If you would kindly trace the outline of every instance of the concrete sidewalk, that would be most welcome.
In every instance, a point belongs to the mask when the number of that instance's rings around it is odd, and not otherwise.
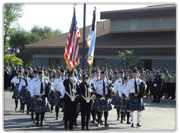
[[[118,122],[117,120],[117,116],[116,111],[117,110],[113,109],[109,112],[108,121],[109,127],[104,127],[104,125],[100,126],[102,127],[97,127],[97,124],[90,123],[90,131],[105,131],[103,130],[110,131],[175,131],[177,127],[176,118],[176,100],[162,99],[161,98],[161,103],[152,103],[150,102],[154,99],[150,98],[144,98],[145,109],[142,113],[141,122],[139,123],[143,126],[141,127],[136,127],[137,118],[137,114],[135,111],[135,120],[134,118],[135,127],[133,128],[132,129],[131,124],[124,124],[126,123],[125,121],[122,125],[119,120]],[[5,131],[39,131],[43,130],[48,131],[55,131],[64,130],[64,123],[62,119],[64,113],[60,112],[60,118],[59,120],[55,120],[55,112],[51,113],[49,112],[45,113],[45,126],[43,127],[36,127],[32,120],[31,122],[31,117],[30,112],[28,115],[19,111],[20,103],[18,103],[18,107],[17,111],[13,110],[15,109],[15,104],[13,99],[11,98],[13,93],[12,91],[4,91],[4,127]],[[73,129],[76,131],[81,131],[81,116],[80,113],[77,120],[78,126]],[[104,120],[104,116],[102,119]]]

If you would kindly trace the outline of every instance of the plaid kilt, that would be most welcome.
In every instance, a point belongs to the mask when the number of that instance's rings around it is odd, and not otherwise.
[[[16,100],[21,98],[20,93],[18,91],[14,91],[14,94],[12,95],[12,99],[15,99]]]
[[[116,108],[118,110],[127,110],[127,105],[129,105],[124,103],[126,102],[124,102],[126,97],[127,96],[123,95],[123,99],[122,99],[118,96],[117,100],[118,98],[116,105],[113,107]]]
[[[135,111],[136,110],[142,110],[140,111],[145,110],[144,104],[143,103],[143,99],[141,98],[138,102],[137,104],[133,103],[134,95],[134,93],[130,93],[129,96],[130,97],[129,104],[127,110],[131,110]]]
[[[114,95],[113,96],[111,102],[112,105],[116,105],[118,101],[118,97]]]
[[[95,112],[96,111],[100,112],[104,111],[108,111],[112,109],[111,103],[108,97],[105,97],[105,101],[106,101],[105,105],[102,105],[100,101],[101,97],[96,97],[95,103],[94,104],[94,108],[93,106]]]
[[[15,85],[17,86],[14,88],[14,94],[12,95],[12,99],[15,99],[16,100],[21,98],[20,93],[18,91],[19,85]]]
[[[21,94],[20,101],[25,101],[25,100],[27,96],[27,88],[23,87],[21,91]]]
[[[49,112],[50,110],[45,97],[41,97],[40,99],[40,97],[36,96],[36,97],[32,99],[34,107],[34,112],[36,113],[45,112]],[[41,99],[41,102],[40,100]]]
[[[60,108],[62,108],[64,103],[62,98],[60,98],[61,94],[60,93],[56,93],[52,92],[50,98],[51,96],[50,100],[50,104],[53,106],[56,106]]]

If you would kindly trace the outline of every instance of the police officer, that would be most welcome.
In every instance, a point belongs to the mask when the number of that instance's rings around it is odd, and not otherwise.
[[[156,77],[156,72],[157,71],[153,70],[151,76],[151,85],[150,96],[152,97],[153,96],[154,98],[154,93],[155,89],[154,84],[154,80]]]
[[[170,82],[170,78],[171,78],[169,74],[168,75],[168,71],[164,69],[163,73],[164,75],[162,83],[163,81],[163,91],[165,94],[165,98],[168,99],[169,97],[169,90],[170,84],[169,86]]]
[[[132,77],[134,77],[130,80],[129,81],[127,84],[127,88],[129,93],[129,98],[130,98],[128,110],[132,110],[131,111],[130,115],[131,114],[132,123],[131,127],[134,127],[134,111],[137,111],[137,126],[140,127],[141,127],[140,123],[141,111],[145,110],[142,97],[142,93],[140,93],[141,91],[141,87],[143,83],[143,81],[142,80],[137,78],[138,77],[138,73],[137,69],[134,69],[132,72]]]
[[[154,80],[154,100],[151,102],[155,102],[160,103],[160,99],[162,95],[161,86],[162,82],[162,78],[158,70],[156,72],[156,78]]]
[[[150,96],[149,92],[151,89],[151,71],[147,71],[147,73],[145,77],[146,81],[147,88],[146,91],[146,97]]]
[[[96,97],[95,104],[94,106],[96,107],[94,107],[97,112],[98,116],[98,125],[96,126],[100,126],[100,122],[102,115],[103,111],[104,113],[105,123],[105,127],[106,127],[110,126],[107,124],[108,112],[108,111],[112,109],[111,105],[111,101],[110,103],[108,95],[109,90],[112,90],[112,87],[109,86],[109,82],[106,78],[105,79],[106,75],[105,71],[101,71],[100,78],[100,80],[97,80],[96,84],[95,82]]]

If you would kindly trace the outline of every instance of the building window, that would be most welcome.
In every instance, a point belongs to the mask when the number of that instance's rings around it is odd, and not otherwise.
[[[106,59],[94,59],[94,64],[93,62],[94,66],[94,67],[99,66],[100,69],[102,69],[102,67],[105,67]]]
[[[49,58],[49,66],[51,67],[53,67],[51,66],[56,67],[57,64],[60,64],[60,58]]]

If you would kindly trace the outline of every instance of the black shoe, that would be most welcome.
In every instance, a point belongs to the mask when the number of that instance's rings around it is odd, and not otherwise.
[[[89,127],[85,127],[87,128],[85,129],[89,131],[90,130]]]
[[[137,126],[141,127],[142,126],[138,123],[137,122]]]
[[[43,123],[41,123],[40,126],[41,127],[45,126],[45,124]]]
[[[100,122],[101,126],[103,123],[103,121],[101,119]]]
[[[160,103],[160,101],[155,102],[158,103]]]
[[[132,123],[131,127],[134,127],[134,123]]]
[[[127,124],[131,124],[131,122],[127,121],[126,125]]]
[[[36,126],[39,126],[39,123],[36,122]]]
[[[105,127],[106,127],[110,126],[106,123],[108,122],[105,122]]]
[[[91,123],[95,123],[94,119],[92,122],[91,120]]]
[[[156,102],[156,100],[151,101],[154,102]]]
[[[121,120],[120,123],[123,123],[123,120]]]
[[[117,121],[119,121],[119,118],[117,118]]]
[[[65,130],[67,130],[67,127],[64,127]]]
[[[56,120],[59,120],[59,117],[56,117]]]
[[[78,126],[78,124],[77,123],[73,123],[74,126]]]

